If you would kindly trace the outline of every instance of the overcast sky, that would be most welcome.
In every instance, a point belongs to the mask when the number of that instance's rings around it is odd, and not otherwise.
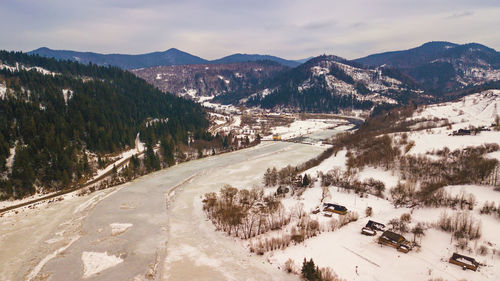
[[[428,41],[449,41],[457,43],[476,42],[500,50],[500,0],[421,0],[415,1],[393,0],[299,0],[131,0],[2,0],[0,6],[0,49],[28,51],[44,46],[54,49],[66,49],[107,53],[127,53],[134,54],[165,50],[173,47],[207,59],[214,59],[234,53],[250,53],[269,54],[291,59],[298,59],[325,53],[333,54],[352,59],[378,52],[412,48]]]

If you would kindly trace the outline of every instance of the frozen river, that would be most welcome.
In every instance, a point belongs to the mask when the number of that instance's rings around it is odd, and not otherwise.
[[[27,215],[23,218],[1,218],[0,247],[9,243],[7,251],[0,255],[0,263],[8,266],[0,270],[0,280],[192,280],[290,280],[294,277],[276,269],[261,257],[253,256],[239,243],[219,232],[215,232],[211,223],[206,220],[201,207],[201,198],[204,193],[219,190],[225,183],[238,187],[249,187],[260,184],[265,169],[273,166],[280,167],[297,164],[318,155],[324,148],[308,145],[280,142],[266,142],[256,147],[188,162],[160,171],[107,191],[100,191],[90,195],[69,199]]]

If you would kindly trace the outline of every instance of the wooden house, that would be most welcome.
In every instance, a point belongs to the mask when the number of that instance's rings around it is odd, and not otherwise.
[[[324,203],[323,205],[324,207],[323,211],[325,212],[329,212],[336,213],[341,215],[345,215],[347,212],[347,208],[344,206],[339,205],[331,203]]]
[[[387,245],[395,248],[399,251],[406,253],[408,253],[411,249],[410,242],[406,240],[403,236],[394,232],[387,230],[379,237],[379,244]]]
[[[376,231],[374,229],[367,227],[363,227],[361,231],[362,234],[370,236],[374,236],[376,235]]]
[[[384,231],[385,229],[385,225],[381,223],[376,222],[371,220],[369,220],[365,227],[370,228],[374,230]]]
[[[464,270],[469,269],[476,271],[479,265],[479,263],[473,258],[456,253],[453,253],[452,257],[450,257],[449,262],[453,264],[455,264],[461,266]]]

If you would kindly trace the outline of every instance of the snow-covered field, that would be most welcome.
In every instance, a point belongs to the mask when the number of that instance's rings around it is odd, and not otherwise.
[[[441,230],[435,226],[443,212],[454,214],[458,212],[470,212],[450,208],[404,207],[397,208],[392,204],[388,190],[397,185],[401,180],[398,172],[375,167],[364,167],[354,176],[362,181],[371,178],[382,181],[386,187],[385,195],[381,198],[371,195],[362,197],[336,187],[329,187],[329,196],[323,201],[343,205],[349,210],[359,214],[360,219],[332,232],[324,232],[299,244],[291,246],[283,250],[275,250],[264,254],[268,260],[280,268],[284,268],[287,260],[291,258],[295,263],[296,271],[300,272],[303,260],[312,258],[317,266],[331,268],[342,278],[350,280],[425,280],[436,278],[447,280],[500,280],[500,218],[494,214],[481,214],[480,210],[485,202],[500,203],[500,193],[490,186],[468,185],[443,187],[450,195],[473,194],[475,201],[474,209],[469,213],[481,222],[482,235],[480,239],[468,241],[468,249],[462,250],[456,247],[457,240],[452,238],[452,234]],[[492,90],[468,96],[458,101],[428,106],[416,113],[413,118],[430,120],[447,118],[452,127],[445,126],[431,129],[408,132],[408,141],[414,141],[415,145],[408,153],[421,155],[447,147],[451,150],[491,143],[500,144],[500,131],[483,131],[476,135],[458,136],[450,135],[453,131],[481,126],[489,127],[500,113],[500,90]],[[425,235],[415,240],[422,246],[413,249],[407,254],[399,252],[395,249],[377,243],[380,232],[375,236],[366,236],[361,234],[361,229],[370,219],[387,225],[391,219],[397,218],[406,213],[411,215],[410,228],[418,222],[425,224]],[[305,211],[322,225],[327,225],[331,219],[338,219],[340,215],[334,214],[332,218],[324,216],[322,212],[315,214],[310,213],[322,204],[321,199],[323,191],[318,181],[298,198],[289,197],[281,201],[290,212],[300,203]],[[346,170],[346,150],[342,150],[315,167],[303,173],[316,177],[320,172],[325,173],[332,169]],[[482,264],[476,272],[469,270],[465,271],[460,267],[449,263],[448,260],[454,252],[473,257]],[[500,159],[500,152],[492,152],[487,157]],[[368,206],[374,211],[371,217],[366,217],[365,211]],[[403,235],[408,240],[413,241],[415,236],[409,232]],[[479,248],[486,248],[486,254],[481,254]]]
[[[500,90],[490,90],[464,97],[458,101],[432,105],[423,108],[421,112],[417,111],[411,119],[423,119],[427,120],[440,119],[447,119],[451,126],[449,127],[445,126],[426,130],[420,130],[409,133],[409,140],[414,141],[416,145],[408,152],[411,154],[423,154],[448,147],[451,150],[460,149],[469,146],[478,146],[488,143],[495,143],[500,144],[500,131],[483,131],[476,135],[453,136],[452,133],[460,129],[467,129],[472,126],[477,127],[485,126],[487,128],[495,122],[496,116],[500,116]]]
[[[321,267],[330,267],[341,277],[347,280],[427,280],[433,278],[443,278],[447,280],[496,280],[500,275],[500,258],[492,249],[498,250],[500,243],[500,238],[497,234],[500,229],[499,219],[491,215],[479,216],[479,202],[487,198],[493,198],[500,199],[500,193],[491,188],[479,186],[451,187],[460,190],[464,188],[468,192],[482,191],[473,214],[481,219],[483,228],[483,236],[479,241],[470,243],[472,248],[486,245],[490,252],[484,256],[474,253],[460,252],[474,257],[480,262],[486,264],[476,272],[470,271],[463,271],[460,267],[451,264],[447,261],[456,250],[456,241],[451,242],[451,234],[431,227],[439,218],[445,208],[424,208],[420,209],[396,208],[387,200],[370,195],[360,198],[357,194],[340,191],[335,187],[329,187],[330,196],[326,201],[344,205],[348,210],[357,212],[360,216],[358,220],[333,232],[325,232],[300,244],[266,254],[267,258],[274,264],[283,268],[286,261],[290,258],[295,262],[296,270],[300,271],[303,259],[313,258],[315,264]],[[405,213],[410,213],[412,217],[412,225],[418,222],[426,223],[429,227],[420,242],[422,248],[413,250],[406,254],[397,251],[393,248],[379,245],[376,240],[379,236],[380,232],[375,236],[365,236],[360,233],[362,228],[368,221],[372,220],[386,224],[391,218],[398,218]],[[315,187],[306,190],[299,200],[291,199],[284,200],[284,205],[290,209],[298,202],[304,204],[304,210],[310,213],[314,209],[321,204],[321,188],[317,182]],[[310,216],[323,224],[327,224],[331,219],[320,213]],[[367,206],[374,208],[372,217],[365,217],[364,213]],[[407,240],[413,240],[413,235],[409,233],[404,235]],[[337,220],[339,215],[334,214],[332,218]]]
[[[279,126],[272,129],[273,134],[277,134],[281,135],[281,140],[286,140],[295,138],[319,132],[328,128],[332,128],[334,127],[339,130],[346,130],[354,126],[347,121],[340,119],[308,119],[306,120],[296,120],[292,123],[287,126]],[[263,137],[263,140],[272,140],[272,135]]]

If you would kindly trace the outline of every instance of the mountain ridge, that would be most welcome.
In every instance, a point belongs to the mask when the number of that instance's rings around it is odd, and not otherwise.
[[[457,44],[444,41],[432,41],[411,49],[374,54],[353,60],[358,63],[371,67],[381,67],[396,68],[414,79],[421,84],[423,88],[436,94],[453,91],[487,82],[500,80],[500,53],[493,49],[484,45],[477,43]]]
[[[292,67],[298,66],[302,60],[298,61],[290,60],[270,55],[250,54],[238,53],[232,54],[218,59],[210,60],[205,59],[180,50],[175,48],[171,48],[165,51],[159,51],[141,54],[119,54],[117,53],[105,54],[93,52],[84,52],[69,50],[57,50],[46,47],[42,47],[26,53],[36,55],[64,60],[71,60],[86,64],[91,63],[104,66],[116,66],[127,70],[151,67],[160,66],[182,65],[201,64],[217,64],[267,60],[280,63],[285,66]]]

